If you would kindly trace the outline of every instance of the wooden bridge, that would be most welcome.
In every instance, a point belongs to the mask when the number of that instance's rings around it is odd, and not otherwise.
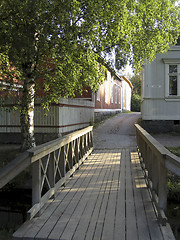
[[[163,211],[166,207],[167,191],[166,186],[167,170],[169,169],[180,176],[180,159],[170,153],[139,126],[136,124],[137,132],[137,144],[138,148],[126,148],[105,150],[99,149],[93,151],[92,140],[92,127],[87,128],[67,136],[60,140],[56,140],[49,143],[28,151],[0,172],[0,187],[4,186],[12,178],[28,166],[32,165],[33,208],[28,213],[29,218],[13,235],[14,240],[21,239],[54,240],[58,239],[65,240],[94,240],[106,239],[109,240],[134,240],[138,239],[147,240],[175,239]]]

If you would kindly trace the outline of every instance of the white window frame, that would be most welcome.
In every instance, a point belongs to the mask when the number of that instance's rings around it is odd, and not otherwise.
[[[165,64],[165,97],[167,98],[171,98],[169,99],[176,98],[174,99],[180,98],[180,59],[163,59],[163,60]],[[169,77],[170,75],[169,70],[169,66],[172,65],[177,65],[177,95],[170,95],[169,90]]]

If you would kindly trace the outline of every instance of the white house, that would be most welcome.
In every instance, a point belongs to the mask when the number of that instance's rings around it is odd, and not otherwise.
[[[180,125],[180,45],[178,44],[169,48],[168,53],[162,54],[158,54],[154,61],[144,66],[142,81],[142,100],[141,105],[142,119],[147,122],[150,121],[151,125],[157,123],[157,126],[164,126],[168,130],[173,130],[173,125]]]

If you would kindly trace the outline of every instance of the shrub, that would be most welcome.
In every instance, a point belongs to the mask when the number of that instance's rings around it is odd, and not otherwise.
[[[180,176],[177,176],[169,171],[168,178],[168,198],[169,200],[180,201]],[[168,150],[179,157],[180,157],[180,146],[176,146],[178,147],[167,147]]]
[[[141,102],[141,98],[140,95],[136,94],[133,94],[131,100],[131,111],[138,112],[142,111],[140,109]]]

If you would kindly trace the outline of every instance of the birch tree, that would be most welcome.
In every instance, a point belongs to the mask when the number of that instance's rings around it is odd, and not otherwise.
[[[21,130],[23,138],[23,149],[34,147],[34,125],[33,121],[34,111],[34,100],[40,87],[44,97],[44,107],[53,102],[58,102],[61,96],[68,97],[73,97],[76,92],[81,92],[84,86],[90,86],[94,92],[103,78],[103,64],[102,55],[104,58],[114,50],[116,61],[116,68],[120,69],[129,59],[136,69],[140,68],[144,61],[149,61],[155,58],[156,53],[167,51],[169,44],[174,44],[179,33],[178,9],[168,0],[91,0],[1,0],[0,5],[0,68],[1,78],[8,82],[11,87],[15,78],[23,86],[21,96],[20,109],[21,115],[20,119],[21,123]]]

